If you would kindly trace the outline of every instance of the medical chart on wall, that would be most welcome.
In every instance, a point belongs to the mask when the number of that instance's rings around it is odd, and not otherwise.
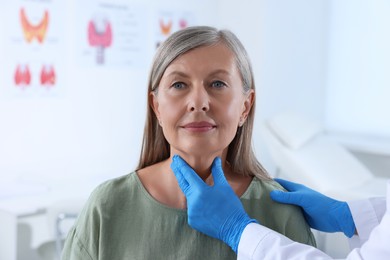
[[[109,1],[98,1],[89,0],[75,2],[76,14],[74,28],[76,43],[76,50],[75,54],[79,64],[86,66],[92,67],[96,66],[101,67],[123,67],[138,68],[143,67],[148,63],[144,60],[147,53],[145,46],[147,39],[147,32],[148,28],[146,8],[138,5],[130,4],[124,1],[121,3]]]
[[[182,11],[178,10],[174,11],[164,10],[159,10],[155,16],[154,24],[155,34],[155,46],[156,48],[168,37],[173,33],[179,30],[184,29],[187,27],[197,25],[196,17],[194,12],[188,11]]]
[[[45,1],[20,0],[18,1],[10,1],[4,6],[3,15],[4,26],[3,41],[4,58],[6,62],[3,72],[4,92],[8,97],[26,97],[59,96],[65,85],[64,81],[66,77],[64,57],[62,55],[64,52],[64,42],[66,37],[64,27],[65,20],[62,1],[49,0]]]

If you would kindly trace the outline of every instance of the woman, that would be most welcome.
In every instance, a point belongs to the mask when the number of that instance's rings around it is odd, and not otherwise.
[[[316,244],[300,210],[293,206],[273,203],[268,194],[271,190],[283,188],[270,179],[255,157],[251,145],[251,139],[254,115],[255,91],[251,66],[245,50],[239,40],[230,31],[219,31],[210,27],[192,27],[175,33],[160,46],[155,56],[150,74],[148,90],[148,110],[142,149],[138,169],[133,173],[104,183],[94,191],[67,239],[64,250],[63,259],[236,259],[235,252],[218,240],[208,237],[190,228],[187,223],[186,200],[170,167],[173,155],[178,154],[191,166],[202,179],[211,185],[210,168],[215,157],[221,157],[222,166],[226,178],[236,194],[240,197],[245,209],[252,218],[294,240],[312,245]]]

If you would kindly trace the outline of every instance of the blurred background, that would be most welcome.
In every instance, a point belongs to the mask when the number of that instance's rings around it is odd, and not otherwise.
[[[355,199],[359,197],[384,194],[377,184],[390,177],[390,114],[390,63],[389,2],[385,0],[293,0],[240,0],[160,1],[110,0],[56,1],[52,0],[0,0],[0,259],[56,259],[67,229],[93,188],[105,180],[129,173],[134,170],[138,161],[146,111],[147,78],[152,58],[157,46],[175,31],[192,25],[208,25],[233,31],[241,40],[249,53],[254,70],[257,92],[255,128],[253,142],[257,156],[272,176],[280,176],[303,182],[310,179],[306,184],[340,198]],[[320,247],[334,256],[341,257],[346,251],[330,244],[319,234]],[[355,191],[372,183],[369,190],[361,193]],[[310,176],[304,175],[309,164]],[[274,133],[277,144],[270,141]],[[345,191],[350,180],[352,188]]]

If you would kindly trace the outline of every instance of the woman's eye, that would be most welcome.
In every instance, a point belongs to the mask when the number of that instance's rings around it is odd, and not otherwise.
[[[226,86],[226,84],[221,81],[216,81],[212,82],[212,87],[217,88],[221,88]]]
[[[181,89],[185,87],[185,84],[182,82],[174,82],[176,83],[172,84],[172,87],[176,89]]]

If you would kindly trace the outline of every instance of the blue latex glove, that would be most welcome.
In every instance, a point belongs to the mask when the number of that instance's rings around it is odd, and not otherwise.
[[[345,202],[335,200],[311,189],[303,185],[291,182],[281,179],[274,179],[290,192],[276,191],[278,190],[271,191],[270,195],[273,200],[282,203],[291,204],[299,206],[303,209],[306,220],[311,228],[326,232],[343,232],[346,236],[351,237],[355,234],[355,225],[348,204]]]
[[[177,155],[174,155],[171,167],[176,177],[180,187],[187,199],[188,218],[188,222],[191,227],[209,236],[222,240],[227,244],[237,253],[238,244],[244,229],[249,223],[256,222],[256,220],[250,218],[245,211],[240,200],[236,195],[225,178],[221,163],[221,159],[218,157],[214,160],[211,168],[214,185],[212,186],[207,185],[185,161]]]

